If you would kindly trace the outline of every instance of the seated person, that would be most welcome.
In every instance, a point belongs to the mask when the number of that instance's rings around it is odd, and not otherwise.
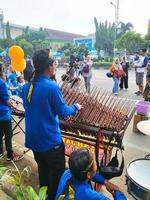
[[[101,193],[94,191],[89,183],[90,179],[91,180],[100,184],[104,184],[107,190],[112,193],[113,196],[115,200],[126,200],[126,198],[124,195],[117,186],[111,183],[106,180],[98,173],[96,173],[97,169],[96,162],[92,154],[86,148],[82,148],[75,151],[71,154],[69,161],[69,169],[65,171],[60,180],[55,200],[87,200],[85,199],[92,200],[109,200],[109,198],[108,198]]]

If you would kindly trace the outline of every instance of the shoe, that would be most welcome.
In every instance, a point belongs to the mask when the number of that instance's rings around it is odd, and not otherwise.
[[[10,162],[13,161],[15,162],[20,160],[23,159],[24,155],[22,153],[22,155],[15,153],[13,153],[12,157],[8,157],[7,156],[6,161]]]
[[[114,93],[115,96],[118,96],[118,93]]]
[[[134,93],[134,94],[138,95],[142,92],[138,91]]]
[[[143,96],[143,93],[141,92],[136,96]]]
[[[139,91],[136,95],[138,96],[143,95],[142,92]]]

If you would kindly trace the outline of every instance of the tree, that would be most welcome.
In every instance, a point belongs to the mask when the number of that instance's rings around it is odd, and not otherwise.
[[[133,53],[135,52],[144,46],[144,40],[141,36],[141,34],[133,32],[130,31],[130,32],[125,33],[122,37],[117,40],[116,45],[117,43],[117,48],[120,49],[127,49],[125,50],[129,53]]]
[[[18,44],[20,45],[18,46],[21,46],[24,50],[26,55],[31,55],[33,52],[33,45],[24,39],[21,39]]]
[[[0,46],[4,49],[13,45],[14,43],[15,45],[15,41],[11,39],[0,39]]]
[[[24,30],[23,28],[23,33],[24,35],[29,34],[30,29],[29,26],[26,26]]]
[[[69,56],[75,52],[81,56],[89,54],[88,53],[88,49],[84,44],[78,45],[80,46],[76,45],[75,45],[71,43],[67,43],[62,47],[59,49],[62,51],[64,51],[65,55],[65,56]]]
[[[125,24],[124,22],[119,22],[117,29],[117,40],[119,38],[127,32],[131,31],[133,28],[133,24],[129,22]]]
[[[115,37],[115,24],[113,23],[114,24],[109,23],[109,25],[107,21],[104,22],[106,23],[102,23],[100,22],[99,24],[96,18],[94,18],[95,28],[96,29],[95,34],[95,41],[96,39],[95,45],[95,47],[99,53],[101,51],[99,50],[104,50],[107,54],[111,55],[113,54],[113,50]]]
[[[147,33],[149,34],[146,34],[144,38],[145,40],[144,39],[145,47],[148,49],[150,49],[150,32]]]
[[[46,30],[44,30],[41,28],[40,27],[39,31],[32,31],[28,28],[30,27],[26,27],[23,31],[23,34],[22,35],[17,37],[16,40],[17,41],[21,39],[25,39],[27,41],[31,43],[36,40],[46,40],[47,34]]]
[[[8,21],[6,24],[6,37],[7,39],[11,39],[10,26]]]
[[[4,50],[0,45],[0,53],[4,51]]]

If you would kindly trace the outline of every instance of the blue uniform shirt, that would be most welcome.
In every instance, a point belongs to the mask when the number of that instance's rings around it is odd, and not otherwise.
[[[72,183],[75,194],[74,195],[74,199],[77,200],[111,200],[102,194],[103,193],[97,192],[91,188],[91,187],[86,181],[82,181],[74,180]],[[72,177],[70,170],[66,170],[62,176],[59,183],[56,195],[55,200],[58,200],[60,196],[63,192],[66,187],[66,186],[68,182]],[[96,173],[92,180],[93,181],[95,182],[103,185],[105,181],[105,178],[98,173]],[[115,190],[114,196],[114,200],[127,200],[124,194],[120,192],[116,191]],[[68,193],[63,200],[69,200],[68,195]]]
[[[29,91],[30,83],[25,84],[23,87],[23,92],[22,92],[25,111],[25,123],[26,133],[25,142],[25,146],[37,152],[44,152],[58,145],[62,142],[61,132],[60,131],[59,124],[59,120],[58,116],[66,117],[74,114],[78,111],[78,107],[75,105],[69,106],[65,104],[63,97],[58,85],[53,81],[50,80],[47,76],[43,75],[42,75],[35,79],[35,81],[34,88],[32,92],[31,100],[32,101],[28,102],[27,97]]]
[[[99,193],[93,190],[89,184],[85,181],[79,181],[75,180],[73,183],[73,187],[74,189],[75,195],[74,199],[77,200],[87,200],[85,199],[92,200],[110,200],[101,193]],[[58,200],[59,196],[61,195],[65,188],[68,181],[72,176],[70,170],[66,170],[62,176],[60,180],[57,192],[55,199],[56,200]],[[102,184],[104,184],[105,179],[100,175],[101,174],[96,173],[92,180],[95,182]],[[68,195],[67,194],[64,200],[69,200],[68,197]]]
[[[3,79],[0,78],[0,121],[12,120],[11,119],[11,109],[7,104],[7,102],[9,99],[10,98],[8,90],[6,83]]]

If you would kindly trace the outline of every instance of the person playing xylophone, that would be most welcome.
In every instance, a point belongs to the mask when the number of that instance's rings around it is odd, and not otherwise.
[[[48,186],[48,199],[52,200],[54,199],[58,184],[60,178],[65,169],[65,156],[64,147],[59,126],[59,116],[64,117],[76,114],[80,110],[82,106],[78,104],[75,104],[71,106],[66,105],[59,87],[56,82],[49,78],[55,76],[57,65],[55,61],[49,57],[48,53],[44,50],[41,50],[34,53],[33,62],[35,69],[35,75],[32,81],[24,85],[23,90],[23,100],[25,111],[25,131],[26,135],[25,140],[25,146],[33,151],[34,156],[36,163],[37,161],[38,169],[40,186]]]
[[[6,76],[4,72],[4,69],[1,63],[0,65],[0,158],[3,158],[4,154],[3,145],[3,137],[5,134],[5,143],[7,154],[6,160],[9,161],[17,161],[23,158],[23,155],[20,155],[13,152],[12,145],[12,137],[13,133],[12,131],[11,114],[11,107],[13,107],[15,109],[17,105],[12,101],[10,99],[9,93],[6,81]]]

